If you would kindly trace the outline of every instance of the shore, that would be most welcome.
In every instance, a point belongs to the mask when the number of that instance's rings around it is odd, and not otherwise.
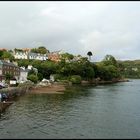
[[[10,87],[3,90],[0,90],[1,91],[8,94],[9,96],[8,102],[7,103],[9,102],[10,104],[2,103],[0,105],[0,113],[7,108],[11,103],[10,102],[14,101],[16,97],[20,96],[24,94],[64,94],[64,90],[65,91],[67,86],[72,85],[71,83],[64,84],[60,83],[53,83],[53,84],[45,86],[35,86],[31,88],[23,87]],[[98,86],[99,85],[111,84],[119,82],[129,82],[129,80],[127,79],[116,79],[118,80],[106,81],[95,81],[97,80],[92,81],[88,82],[90,81],[83,81],[82,80],[81,85],[89,85],[87,84],[92,85],[90,84]]]
[[[48,94],[63,94],[66,89],[65,85],[61,84],[54,84],[47,86],[35,87],[31,88],[29,92],[29,93],[34,94],[43,94],[41,93]]]
[[[0,114],[13,103],[16,98],[21,96],[25,94],[29,91],[28,87],[7,87],[9,88],[0,89],[0,92],[3,93],[7,94],[8,98],[4,101],[6,102],[0,102]]]
[[[33,87],[29,90],[29,93],[34,94],[64,94],[64,92],[66,89],[66,85],[69,86],[69,84],[64,84],[57,83],[47,86]],[[91,84],[96,85],[107,84],[111,84],[119,82],[129,82],[129,80],[127,79],[117,79],[119,80],[105,81],[93,81],[91,82],[87,81],[83,81],[82,80],[81,85]],[[70,84],[71,86],[71,83]]]

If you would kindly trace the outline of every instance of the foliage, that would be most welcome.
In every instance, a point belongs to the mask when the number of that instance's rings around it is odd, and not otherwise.
[[[120,76],[119,72],[117,68],[115,66],[111,65],[106,66],[101,64],[102,65],[98,65],[98,77],[99,77],[104,80],[112,80],[114,78],[119,78]]]
[[[87,54],[88,56],[92,56],[92,52],[90,50]]]
[[[43,77],[48,79],[49,78],[51,74],[55,74],[58,68],[58,64],[53,62],[54,61],[45,61],[40,64],[40,69],[38,69],[38,72],[43,74]]]
[[[2,58],[3,52],[5,51],[0,50],[0,58]]]
[[[10,83],[10,81],[13,77],[13,75],[9,73],[6,73],[5,75],[6,83]]]
[[[33,68],[28,72],[28,76],[34,74],[32,75],[36,75],[36,73]]]
[[[36,53],[45,54],[50,52],[45,48],[47,47],[41,46],[40,47],[31,49],[31,52]]]
[[[43,79],[43,74],[42,73],[38,73],[37,76],[39,81],[42,81]]]
[[[30,88],[34,86],[34,83],[29,80],[30,81],[27,81],[23,83],[19,83],[18,87],[29,87]]]
[[[132,61],[128,60],[130,61],[126,60],[128,61],[121,61],[117,62],[119,63],[120,74],[124,77],[131,78],[140,78],[140,60],[130,60]]]
[[[3,59],[10,59],[8,60],[12,61],[14,60],[14,56],[8,51],[3,50],[5,51],[0,51],[0,58]]]
[[[114,78],[119,78],[121,77],[120,72],[121,68],[120,70],[119,67],[120,65],[112,55],[106,55],[105,58],[101,62],[97,64],[96,71],[96,76],[99,77],[104,80],[112,80]]]
[[[61,59],[70,60],[71,60],[75,57],[73,55],[68,53],[65,53],[61,55]]]
[[[116,59],[111,55],[106,55],[103,61],[102,61],[104,65],[108,66],[109,65],[113,65],[117,67],[118,66],[117,63]]]
[[[94,78],[95,74],[94,69],[91,67],[89,66],[85,68],[85,76],[84,77],[88,79],[86,80],[92,80]]]
[[[5,76],[6,80],[11,80],[9,79],[13,78],[13,75],[9,73],[6,73]]]
[[[31,82],[37,83],[38,81],[38,77],[36,75],[32,74],[28,76],[27,79],[33,81]]]
[[[80,84],[82,79],[81,76],[77,75],[73,75],[70,77],[70,81],[74,84]]]
[[[62,75],[58,74],[53,74],[55,82],[56,81],[63,79],[62,77],[64,77]]]
[[[20,59],[22,60],[17,60],[18,66],[20,67],[24,66],[26,69],[28,66],[29,64],[30,66],[31,62],[30,60],[22,59],[24,60]]]
[[[18,64],[19,67],[23,66],[26,68],[30,65],[31,65],[38,70],[38,74],[32,69],[28,74],[28,79],[34,82],[35,84],[38,80],[40,81],[44,78],[49,79],[51,74],[53,74],[55,79],[58,80],[69,80],[73,82],[73,83],[77,83],[79,77],[79,81],[82,80],[92,80],[92,79],[100,77],[101,80],[111,80],[114,78],[120,78],[121,76],[128,77],[139,77],[140,79],[140,62],[136,61],[132,62],[131,61],[127,61],[121,62],[123,61],[117,61],[114,56],[110,55],[106,55],[104,59],[100,62],[96,63],[96,64],[89,61],[91,56],[92,56],[92,52],[90,51],[86,54],[90,57],[88,61],[88,57],[83,57],[79,55],[76,57],[73,55],[69,53],[65,53],[61,55],[61,61],[56,63],[50,60],[45,61],[37,60],[27,60],[29,59],[21,60],[16,60]],[[12,52],[13,51],[8,51],[2,50],[4,51],[0,51],[0,58],[3,59],[8,58],[13,61]],[[31,49],[32,52],[40,53],[45,54],[49,52],[44,46],[39,46],[41,47]],[[23,50],[17,49],[15,47],[15,51],[21,51]],[[133,68],[137,68],[139,70],[133,70]],[[7,78],[8,80],[8,75]]]

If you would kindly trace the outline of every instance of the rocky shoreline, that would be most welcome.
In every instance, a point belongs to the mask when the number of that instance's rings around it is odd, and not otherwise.
[[[8,107],[13,103],[16,98],[21,96],[27,93],[28,93],[29,89],[28,87],[10,87],[2,89],[1,88],[0,92],[3,93],[7,94],[8,98],[6,101],[2,102],[0,102],[0,114]]]
[[[66,89],[66,86],[70,86],[68,85],[72,86],[72,83],[64,83],[66,84],[59,83],[56,83],[52,84],[48,86],[38,86],[32,87],[29,91],[30,94],[43,94],[41,93],[46,94],[63,94]],[[82,80],[81,85],[88,85],[86,84],[93,85],[98,85],[111,84],[119,82],[129,82],[129,80],[127,79],[115,79],[111,81],[105,81],[101,80],[101,81],[96,80],[90,81],[83,81]]]
[[[92,84],[96,85],[105,84],[111,84],[121,82],[129,82],[129,80],[127,79],[114,79],[110,81],[106,81],[97,79],[90,81],[83,81],[81,82],[82,86],[84,84]]]

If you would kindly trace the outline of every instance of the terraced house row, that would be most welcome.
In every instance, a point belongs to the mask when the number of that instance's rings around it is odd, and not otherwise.
[[[15,59],[23,59],[38,60],[43,60],[41,61],[45,60],[49,60],[47,59],[58,62],[59,60],[60,62],[60,53],[61,55],[62,51],[57,51],[49,53],[49,52],[45,54],[38,53],[34,53],[29,50],[31,49],[26,49],[28,48],[24,49],[14,49],[13,55]]]

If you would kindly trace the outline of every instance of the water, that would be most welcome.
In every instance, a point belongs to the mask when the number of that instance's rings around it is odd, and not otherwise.
[[[43,94],[37,95],[29,94],[21,97],[16,101],[1,115],[0,120],[0,138],[15,138],[20,139],[35,138],[39,139],[44,138],[44,139],[48,138],[61,139],[65,138],[69,139],[76,138],[124,138],[140,138],[140,80],[133,80],[130,82],[125,82],[114,84],[102,86],[95,86],[97,87],[90,86],[84,87],[74,86],[71,90],[67,90],[64,94],[55,94],[51,95]]]

